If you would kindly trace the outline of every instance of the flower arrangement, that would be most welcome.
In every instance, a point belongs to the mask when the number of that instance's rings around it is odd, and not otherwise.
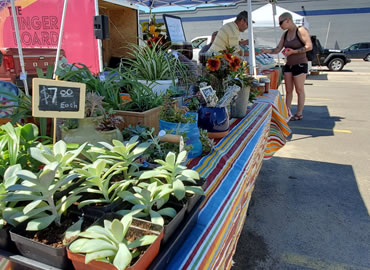
[[[206,69],[206,73],[202,80],[200,81],[204,81],[212,85],[212,86],[216,91],[217,96],[220,98],[225,94],[225,91],[228,85],[236,84],[241,87],[244,85],[250,85],[252,78],[247,74],[248,66],[247,61],[242,61],[240,57],[233,55],[233,49],[226,49],[228,50],[221,51],[220,54],[213,56],[207,60]]]
[[[163,23],[156,22],[155,15],[154,15],[150,18],[149,22],[145,22],[141,23],[142,28],[143,38],[146,42],[148,46],[152,47],[153,45],[154,44],[163,45],[167,43],[168,41],[166,35],[166,30]]]

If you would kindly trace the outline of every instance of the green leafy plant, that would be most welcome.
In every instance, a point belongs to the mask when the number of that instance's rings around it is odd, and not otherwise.
[[[16,173],[16,176],[22,179],[21,183],[12,185],[7,188],[8,192],[4,200],[10,202],[30,201],[22,210],[13,215],[11,218],[18,222],[22,222],[28,220],[26,230],[31,231],[38,231],[47,227],[54,222],[57,226],[61,226],[61,217],[72,204],[78,200],[81,196],[75,193],[67,196],[63,196],[60,200],[56,201],[54,199],[54,195],[64,187],[65,185],[79,176],[75,174],[64,175],[60,178],[56,178],[57,169],[61,165],[57,162],[48,163],[37,175],[27,170],[21,170]]]
[[[115,219],[112,221],[104,220],[104,227],[98,225],[94,225],[90,227],[84,232],[79,233],[79,238],[70,244],[69,250],[74,253],[79,253],[86,254],[85,259],[86,264],[93,260],[97,260],[112,264],[118,269],[122,270],[129,266],[133,258],[139,255],[140,253],[137,249],[138,247],[150,245],[157,239],[158,235],[145,235],[132,241],[126,239],[132,220],[132,216],[126,215],[121,220]]]
[[[214,148],[215,147],[215,143],[214,140],[208,137],[208,131],[204,129],[199,129],[200,135],[200,140],[202,144],[202,148],[203,154],[207,154],[211,152]]]
[[[11,123],[7,123],[7,124],[0,126],[0,179],[2,178],[7,167],[14,165],[19,163],[24,169],[28,169],[32,171],[38,171],[40,163],[33,159],[30,155],[28,150],[32,147],[36,146],[39,142],[40,136],[38,136],[38,129],[36,125],[30,123],[23,126],[18,124],[15,128]],[[42,142],[46,143],[47,141]]]
[[[139,143],[138,136],[133,136],[129,141],[125,142],[121,142],[117,140],[112,141],[113,145],[105,142],[99,143],[107,149],[99,149],[95,148],[90,151],[96,151],[102,154],[97,158],[106,160],[110,164],[116,169],[122,169],[124,179],[129,179],[132,174],[139,168],[139,165],[135,162],[145,151],[149,146],[151,144],[147,142]]]
[[[152,170],[143,172],[139,178],[140,180],[147,179],[163,184],[169,184],[171,189],[173,190],[173,195],[179,200],[183,200],[187,192],[191,194],[198,194],[203,195],[204,193],[201,187],[197,186],[188,186],[184,185],[184,182],[188,182],[196,185],[196,180],[199,180],[199,174],[195,170],[187,169],[187,167],[181,164],[186,160],[186,151],[183,151],[176,156],[173,152],[168,153],[165,160],[155,160],[155,162],[162,165]]]
[[[151,46],[144,46],[142,47],[136,44],[132,44],[129,47],[129,54],[132,58],[127,60],[131,67],[129,72],[126,73],[131,75],[131,77],[137,79],[150,81],[163,80],[174,80],[178,77],[187,77],[188,67],[184,64],[179,61],[175,56],[170,53],[168,47],[161,45],[161,39],[156,42],[151,44]]]
[[[107,169],[107,162],[101,159],[97,160],[92,164],[87,165],[81,169],[75,169],[75,172],[79,174],[81,178],[86,179],[79,188],[75,189],[72,193],[76,193],[87,192],[92,194],[96,194],[102,197],[93,199],[88,199],[81,201],[78,205],[79,208],[92,204],[108,204],[112,203],[119,198],[118,194],[128,188],[132,184],[136,182],[133,180],[125,180],[122,177],[121,181],[111,182],[112,177],[121,173],[125,169],[118,166],[120,165],[115,165]]]
[[[172,191],[169,185],[162,184],[158,185],[157,181],[150,184],[146,183],[141,183],[137,186],[133,187],[134,193],[132,193],[129,191],[122,192],[120,195],[123,200],[129,202],[134,205],[131,210],[120,210],[116,213],[124,215],[130,214],[136,217],[150,217],[152,223],[158,224],[164,226],[164,220],[162,216],[167,216],[172,218],[176,216],[176,210],[170,207],[162,208],[162,207],[168,200],[169,195]]]
[[[169,95],[166,95],[164,101],[160,114],[160,120],[163,120],[168,122],[179,123],[193,123],[197,122],[193,115],[189,114],[187,114],[187,109],[184,107],[180,108],[176,105],[178,104],[172,100]]]

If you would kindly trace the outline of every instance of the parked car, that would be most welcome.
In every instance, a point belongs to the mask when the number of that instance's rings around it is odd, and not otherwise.
[[[191,41],[193,49],[193,56],[192,60],[197,61],[199,64],[199,53],[203,46],[207,45],[211,43],[211,36],[200,36],[193,38]]]
[[[344,52],[343,50],[329,49],[324,49],[321,45],[320,41],[315,36],[311,36],[311,40],[313,45],[312,51],[307,52],[308,59],[312,61],[312,66],[327,66],[330,70],[335,71],[339,71],[343,69],[344,65],[351,61]]]
[[[362,59],[365,61],[370,61],[370,42],[361,42],[363,43],[359,43],[353,44],[343,50],[347,57],[357,59]]]

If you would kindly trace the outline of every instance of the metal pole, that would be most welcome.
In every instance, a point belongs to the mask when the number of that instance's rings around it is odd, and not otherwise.
[[[98,51],[99,65],[99,72],[102,73],[104,69],[103,65],[102,48],[102,40],[98,39],[97,40]],[[99,9],[98,0],[94,0],[95,6],[95,15],[98,16],[99,14]]]
[[[21,41],[19,32],[19,28],[18,24],[16,11],[15,7],[14,0],[11,0],[11,4],[12,14],[14,25],[16,36],[16,38],[18,50],[20,62],[22,73],[24,77],[23,80],[24,87],[26,95],[29,96],[28,84],[27,83],[27,78],[25,70],[24,59],[22,49]]]
[[[58,45],[57,50],[55,63],[53,75],[53,79],[55,79],[55,73],[58,65],[60,54],[62,39],[64,27],[65,16],[67,7],[68,0],[65,0],[64,3],[62,18],[60,29],[59,37],[58,41]]]
[[[327,42],[330,29],[331,23],[331,21],[329,21],[328,26],[326,38],[324,48],[327,48]]]
[[[276,45],[276,46],[278,45],[278,41],[276,27],[276,23],[275,16],[277,15],[276,8],[276,2],[273,2],[272,5],[273,18],[274,30],[274,34]],[[280,72],[281,72],[280,59],[280,51],[277,55],[278,59],[279,72],[279,76],[281,75]],[[284,86],[282,82],[281,84],[282,92],[282,96],[284,96]]]
[[[248,34],[249,44],[249,67],[250,75],[256,75],[256,67],[255,54],[254,37],[253,32],[252,13],[252,9],[251,0],[248,0],[248,22],[249,30]]]

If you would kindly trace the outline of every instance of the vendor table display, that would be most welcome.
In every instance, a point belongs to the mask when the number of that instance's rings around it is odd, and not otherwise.
[[[239,236],[243,227],[249,203],[257,176],[261,167],[263,159],[271,157],[279,148],[283,146],[290,131],[286,123],[287,111],[278,90],[271,90],[269,94],[258,98],[246,117],[236,120],[232,124],[232,129],[227,136],[220,140],[212,153],[198,160],[194,160],[189,164],[203,177],[207,178],[207,184],[205,192],[206,198],[203,203],[197,223],[166,269],[230,269],[232,262],[232,257],[235,251]]]

